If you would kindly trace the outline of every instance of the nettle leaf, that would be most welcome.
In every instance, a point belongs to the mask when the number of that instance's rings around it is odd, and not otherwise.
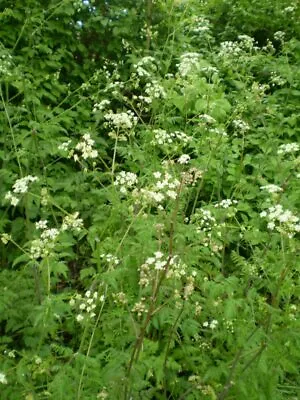
[[[61,262],[51,261],[51,270],[54,276],[58,276],[62,275],[65,278],[67,278],[68,274],[69,271],[67,266],[63,263]]]
[[[16,265],[21,264],[25,263],[23,264],[29,263],[27,262],[31,259],[30,258],[28,254],[23,254],[15,258],[13,263],[12,266],[13,267],[18,266]]]
[[[96,275],[96,271],[95,268],[91,267],[87,267],[89,268],[84,268],[80,270],[80,279],[83,280],[87,278],[88,278],[92,277]]]

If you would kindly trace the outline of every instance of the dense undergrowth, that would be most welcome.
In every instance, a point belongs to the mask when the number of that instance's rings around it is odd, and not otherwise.
[[[298,2],[267,0],[216,0],[64,1],[8,0],[0,3],[0,158],[1,162],[0,255],[0,397],[5,400],[174,399],[296,400],[300,394],[299,365],[300,351],[299,322],[300,143],[300,31]]]

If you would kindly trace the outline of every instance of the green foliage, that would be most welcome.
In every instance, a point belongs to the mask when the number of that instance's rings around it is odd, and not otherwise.
[[[299,5],[284,1],[195,1],[191,0],[99,1],[66,0],[14,2],[8,0],[0,5],[0,120],[2,129],[0,152],[1,203],[0,207],[1,255],[0,284],[0,398],[14,399],[189,399],[297,399],[300,391],[298,368],[299,360],[299,208],[300,190],[299,133],[300,58]]]

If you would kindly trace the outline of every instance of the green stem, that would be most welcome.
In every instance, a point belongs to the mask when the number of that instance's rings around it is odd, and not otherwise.
[[[86,357],[82,369],[79,382],[77,393],[77,400],[79,400],[81,396],[82,386],[83,379],[84,373],[86,369],[86,358],[88,358],[89,357],[93,342],[95,334],[97,328],[101,317],[105,302],[103,301],[101,305],[101,307],[97,317],[97,319],[94,325],[91,336],[89,342],[88,348],[86,353]],[[106,297],[107,289],[107,284],[105,288],[105,292],[104,296]]]
[[[2,88],[0,84],[0,94],[5,113],[9,126],[10,131],[12,138],[13,144],[15,151],[18,165],[20,172],[21,177],[23,177],[23,173],[21,165],[20,160],[18,153],[16,142],[12,125],[10,118],[5,102],[3,95]]]

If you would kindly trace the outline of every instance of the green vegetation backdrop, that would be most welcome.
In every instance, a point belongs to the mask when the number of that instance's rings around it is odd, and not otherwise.
[[[300,152],[300,8],[299,1],[281,0],[1,0],[0,5],[0,196],[0,397],[4,400],[90,400],[94,399],[129,400],[202,400],[297,400],[300,394],[299,364],[300,360],[299,312]]]

